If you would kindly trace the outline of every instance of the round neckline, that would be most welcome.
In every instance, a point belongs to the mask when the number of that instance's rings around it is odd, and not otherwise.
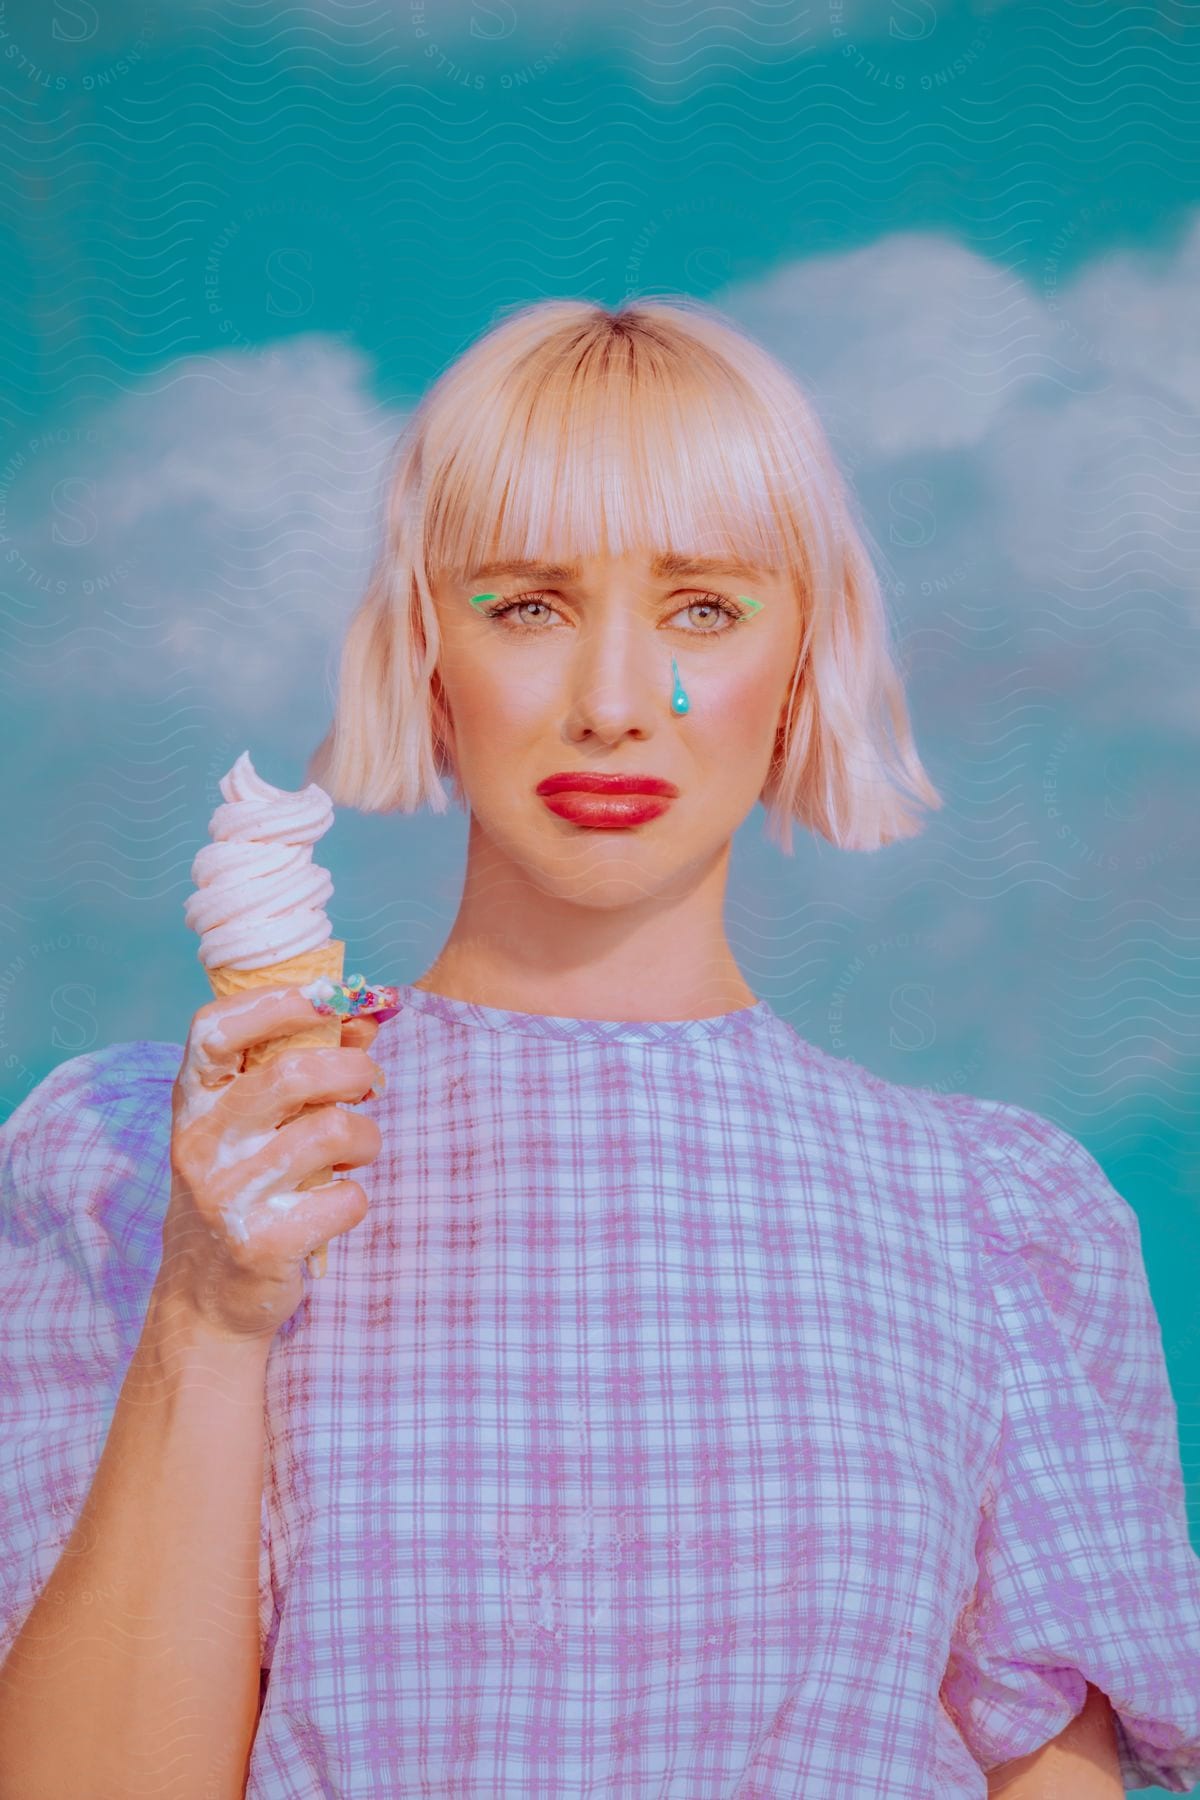
[[[500,1008],[445,995],[410,983],[397,985],[401,1009],[427,1014],[452,1024],[565,1041],[577,1041],[679,1044],[735,1035],[767,1021],[772,1015],[768,1002],[760,997],[754,1004],[723,1013],[700,1018],[657,1020],[610,1020],[523,1012]]]

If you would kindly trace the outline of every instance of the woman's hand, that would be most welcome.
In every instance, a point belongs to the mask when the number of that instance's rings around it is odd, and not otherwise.
[[[172,1097],[171,1190],[163,1227],[163,1257],[156,1285],[224,1338],[268,1339],[295,1310],[304,1292],[300,1265],[315,1247],[361,1223],[369,1207],[361,1184],[346,1178],[299,1191],[299,1182],[325,1168],[346,1169],[372,1162],[382,1145],[375,1121],[342,1109],[382,1090],[383,1075],[367,1051],[379,1025],[365,1016],[341,1021],[341,1045],[287,1049],[249,1071],[242,1068],[243,1053],[250,1045],[311,1027],[316,1016],[311,1002],[294,986],[228,997],[202,1005],[193,1018]]]

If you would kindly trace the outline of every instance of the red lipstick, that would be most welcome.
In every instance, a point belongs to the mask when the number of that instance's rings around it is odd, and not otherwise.
[[[658,777],[643,775],[606,774],[595,771],[568,771],[554,774],[538,784],[536,791],[555,815],[575,824],[603,829],[626,828],[647,822],[661,815],[679,792],[675,784]]]
[[[546,778],[538,784],[536,792],[543,796],[567,791],[604,794],[639,794],[677,797],[678,790],[674,783],[649,775],[609,773],[583,770],[560,772]]]

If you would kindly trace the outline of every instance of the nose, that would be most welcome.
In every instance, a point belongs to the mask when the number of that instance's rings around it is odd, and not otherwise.
[[[611,614],[603,623],[592,623],[583,631],[572,662],[568,731],[574,739],[591,736],[612,742],[627,734],[640,738],[648,737],[670,707],[673,684],[671,653],[664,640],[629,611]]]

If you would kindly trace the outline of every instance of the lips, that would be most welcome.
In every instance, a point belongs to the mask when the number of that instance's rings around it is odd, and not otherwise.
[[[558,772],[546,778],[537,785],[536,792],[542,797],[570,793],[605,796],[634,795],[676,798],[679,790],[676,785],[662,778],[648,775],[607,774],[593,771]]]
[[[623,794],[603,794],[566,791],[556,795],[542,795],[543,805],[556,816],[574,825],[598,829],[626,829],[649,822],[664,813],[672,803],[670,797],[639,792]]]

